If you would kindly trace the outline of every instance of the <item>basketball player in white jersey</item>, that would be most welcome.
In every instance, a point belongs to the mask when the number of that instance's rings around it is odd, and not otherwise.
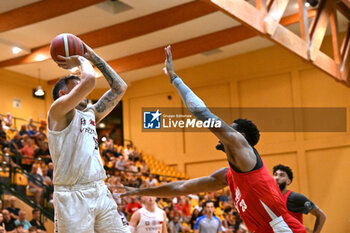
[[[48,136],[50,152],[54,166],[53,182],[54,186],[55,226],[55,232],[64,233],[101,233],[122,232],[129,233],[128,223],[120,214],[110,192],[104,182],[106,176],[100,156],[96,130],[96,126],[119,102],[126,90],[127,85],[109,65],[94,52],[91,48],[84,44],[84,56],[59,57],[63,60],[56,63],[61,67],[69,69],[80,65],[81,77],[71,76],[60,79],[55,85],[52,92],[54,100],[48,113]],[[95,73],[90,61],[103,73],[111,88],[106,92],[97,103],[87,108],[86,96],[95,88]]]
[[[146,196],[142,197],[143,207],[135,212],[132,216],[130,221],[129,226],[131,233],[167,233],[166,220],[167,219],[165,211],[156,206],[155,197]]]

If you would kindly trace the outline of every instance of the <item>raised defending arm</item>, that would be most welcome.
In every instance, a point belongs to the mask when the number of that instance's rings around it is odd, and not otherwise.
[[[166,75],[170,78],[171,83],[175,86],[188,110],[198,119],[204,121],[208,119],[213,119],[221,122],[221,127],[217,128],[209,128],[220,140],[224,145],[230,145],[231,152],[226,151],[227,158],[229,162],[239,168],[243,171],[247,171],[254,167],[256,161],[254,153],[252,149],[247,141],[242,134],[237,131],[211,112],[204,103],[175,73],[172,61],[172,56],[170,46],[165,48],[166,56],[165,66],[164,71]]]

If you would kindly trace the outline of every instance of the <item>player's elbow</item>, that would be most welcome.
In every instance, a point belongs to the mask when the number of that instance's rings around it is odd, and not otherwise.
[[[120,87],[120,91],[124,94],[126,91],[128,87],[128,85],[124,82]]]
[[[84,88],[89,89],[94,89],[96,84],[96,78],[92,75],[86,75],[83,79],[82,77],[81,86],[82,84]]]

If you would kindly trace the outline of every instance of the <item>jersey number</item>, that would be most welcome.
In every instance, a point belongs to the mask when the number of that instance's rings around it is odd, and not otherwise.
[[[239,205],[241,208],[244,213],[247,208],[247,206],[243,198],[239,203]]]

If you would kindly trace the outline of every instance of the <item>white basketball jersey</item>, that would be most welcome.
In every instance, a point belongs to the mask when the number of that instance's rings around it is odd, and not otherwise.
[[[53,181],[54,185],[67,185],[82,184],[98,180],[102,180],[106,178],[105,172],[100,155],[98,143],[98,137],[96,132],[95,119],[95,115],[92,109],[83,112],[75,109],[75,114],[69,125],[63,131],[52,131],[48,129],[48,142],[51,156],[54,166]]]
[[[143,208],[139,209],[140,215],[140,220],[135,230],[135,233],[162,233],[162,225],[164,221],[163,209],[162,211],[159,207],[155,207],[155,211],[153,212],[148,211],[145,207],[141,207]]]

